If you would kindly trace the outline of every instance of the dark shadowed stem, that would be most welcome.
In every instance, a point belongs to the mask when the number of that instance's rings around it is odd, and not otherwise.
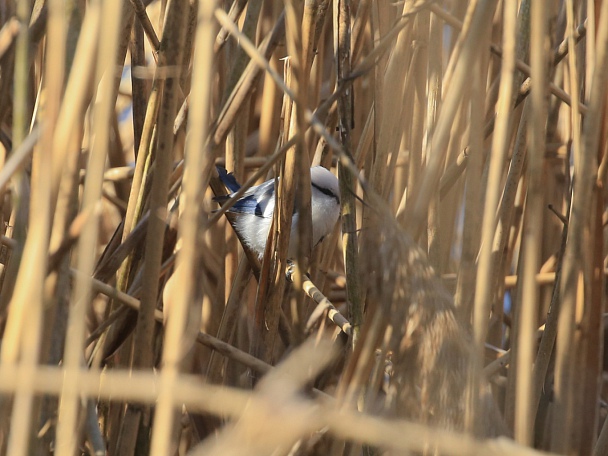
[[[355,179],[350,169],[340,164],[339,169],[341,199],[342,237],[347,285],[347,295],[349,303],[349,316],[353,326],[353,346],[357,343],[360,326],[363,322],[363,303],[361,295],[358,254],[358,246],[356,226],[356,218]],[[338,83],[350,74],[350,0],[340,0],[334,3],[334,41]],[[338,100],[338,111],[339,117],[338,126],[341,142],[345,152],[352,162],[351,150],[352,100],[350,91],[346,91]]]

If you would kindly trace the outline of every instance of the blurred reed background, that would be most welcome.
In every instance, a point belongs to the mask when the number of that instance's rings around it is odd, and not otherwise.
[[[608,0],[403,0],[223,0],[8,0],[0,3],[0,454],[191,455],[256,455],[537,454],[538,450],[574,455],[608,455],[604,376],[605,248],[607,154]],[[309,212],[309,167],[320,163],[340,175],[342,214],[340,225],[310,256],[304,241],[295,266],[286,277],[286,237],[291,217],[277,217],[273,245],[262,264],[242,247],[212,196],[226,192],[216,179],[215,163],[224,166],[247,186],[280,174],[278,213]],[[302,240],[311,228],[303,222]]]

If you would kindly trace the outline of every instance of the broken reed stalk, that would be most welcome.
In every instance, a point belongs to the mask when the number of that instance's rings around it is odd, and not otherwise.
[[[306,331],[310,332],[312,328],[316,323],[324,312],[327,312],[327,317],[335,324],[346,334],[352,336],[352,325],[329,300],[314,284],[307,274],[303,274],[303,280],[301,287],[306,294],[317,303],[317,307],[310,315],[305,327]],[[296,286],[294,279],[294,265],[290,264],[286,271],[287,279]]]

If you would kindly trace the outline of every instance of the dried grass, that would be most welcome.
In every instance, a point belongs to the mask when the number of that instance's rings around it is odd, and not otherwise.
[[[607,454],[608,444],[603,367],[607,148],[608,2],[468,1],[270,0],[125,2],[118,0],[79,2],[17,0],[0,5],[0,454],[221,455],[539,454],[539,450],[563,454]],[[216,163],[229,168],[246,187],[279,175],[276,228],[262,263],[240,243],[224,214],[233,197],[219,212],[211,197],[225,191],[215,175]],[[301,243],[294,266],[286,259],[292,208],[309,215],[308,167],[322,164],[339,174],[342,197],[341,225],[311,253],[310,224],[299,223]]]

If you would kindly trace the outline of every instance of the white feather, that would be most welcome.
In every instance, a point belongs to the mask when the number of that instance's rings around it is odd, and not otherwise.
[[[250,198],[246,201],[252,202],[251,197],[258,203],[258,215],[252,205],[248,204],[246,209],[232,210],[237,216],[234,227],[243,241],[261,258],[264,253],[265,247],[272,221],[275,203],[274,180],[270,180],[248,190],[241,200]],[[332,231],[339,217],[340,211],[338,179],[328,170],[320,166],[311,168],[311,191],[312,235],[313,246],[317,244]],[[296,210],[293,216],[288,253],[289,259],[296,256],[298,242],[298,227],[299,215]]]

